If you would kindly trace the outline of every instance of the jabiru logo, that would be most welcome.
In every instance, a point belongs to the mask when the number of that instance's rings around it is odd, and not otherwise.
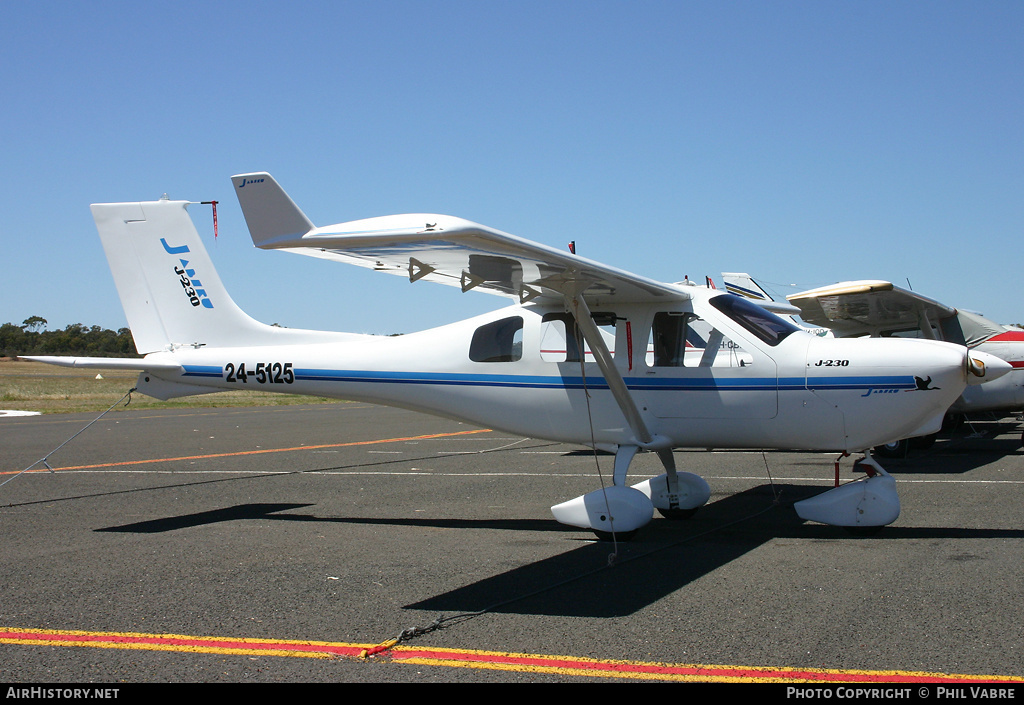
[[[179,258],[180,266],[175,266],[174,270],[192,306],[197,307],[202,306],[209,309],[214,307],[212,303],[199,280],[195,279],[195,269],[189,268],[189,260]],[[169,245],[165,239],[161,237],[161,242],[167,254],[178,255],[184,254],[190,251],[187,245],[173,247]]]

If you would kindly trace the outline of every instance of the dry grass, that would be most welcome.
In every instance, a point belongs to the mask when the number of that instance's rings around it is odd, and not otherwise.
[[[61,367],[35,362],[0,359],[0,409],[52,413],[62,413],[103,411],[119,401],[136,383],[138,373],[133,371],[87,370]],[[132,395],[131,404],[132,408],[166,408],[264,406],[336,402],[328,398],[279,394],[255,391],[231,391],[184,397],[164,402],[138,393]]]

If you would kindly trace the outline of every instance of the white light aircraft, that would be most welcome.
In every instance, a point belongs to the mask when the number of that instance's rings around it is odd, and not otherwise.
[[[881,279],[842,282],[786,296],[787,301],[797,308],[802,322],[816,327],[809,330],[839,337],[916,337],[950,342],[967,347],[972,353],[981,352],[997,357],[1010,365],[1014,372],[984,384],[968,386],[947,412],[953,423],[967,413],[1014,414],[1024,410],[1024,330],[996,323],[976,313],[954,308]],[[723,274],[728,290],[756,301],[772,298],[752,277],[742,273]],[[877,449],[883,454],[897,456],[905,454],[909,439],[900,439]]]
[[[867,452],[868,476],[796,504],[805,520],[851,527],[877,527],[893,522],[900,512],[894,481],[869,454],[872,446],[937,429],[944,412],[968,385],[1002,375],[1010,366],[995,358],[940,341],[825,339],[810,335],[761,307],[724,292],[651,280],[455,217],[431,214],[386,216],[316,228],[268,173],[250,173],[231,177],[255,245],[355,264],[399,276],[417,285],[428,280],[514,299],[507,308],[431,330],[389,337],[280,328],[259,323],[241,311],[226,292],[186,210],[189,202],[165,200],[92,205],[92,210],[141,359],[29,357],[72,367],[139,369],[138,390],[161,399],[244,387],[389,404],[526,436],[614,450],[613,484],[551,507],[556,520],[609,537],[625,537],[650,522],[656,509],[667,518],[687,516],[708,501],[711,490],[700,476],[676,470],[673,448],[774,448]],[[666,473],[630,487],[626,481],[630,462],[639,451],[656,452]]]

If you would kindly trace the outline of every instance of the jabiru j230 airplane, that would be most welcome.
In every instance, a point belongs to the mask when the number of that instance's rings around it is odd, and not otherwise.
[[[1001,360],[938,341],[881,339],[855,340],[818,338],[745,299],[708,288],[655,281],[455,217],[431,214],[385,216],[316,228],[268,173],[251,173],[231,177],[255,245],[359,265],[403,277],[418,286],[431,281],[512,298],[509,307],[431,330],[390,337],[282,328],[259,323],[240,310],[225,290],[186,210],[189,202],[165,200],[92,205],[92,211],[141,360],[39,357],[29,358],[72,367],[139,369],[138,391],[161,399],[242,388],[322,396],[398,406],[535,438],[614,451],[613,483],[551,507],[557,521],[594,532],[602,538],[627,537],[653,519],[655,509],[668,518],[686,517],[710,499],[710,489],[701,476],[677,470],[673,448],[773,448],[866,453],[867,475],[795,505],[804,520],[863,529],[891,524],[900,512],[894,480],[869,454],[873,446],[937,429],[946,410],[968,385],[991,379],[1010,370]],[[632,486],[626,483],[630,462],[641,450],[657,453],[666,473]]]

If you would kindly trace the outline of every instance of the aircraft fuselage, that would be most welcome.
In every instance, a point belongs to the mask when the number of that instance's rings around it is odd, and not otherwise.
[[[762,447],[854,451],[938,427],[942,414],[964,389],[964,348],[931,341],[890,341],[826,339],[796,331],[769,342],[711,306],[703,292],[691,300],[658,306],[650,304],[592,308],[615,363],[647,425],[660,442],[675,447]],[[394,405],[532,437],[584,444],[638,444],[587,345],[573,333],[573,320],[563,308],[525,304],[423,332],[391,337],[370,336],[351,342],[207,349],[186,347],[149,356],[182,366],[180,374],[146,372],[140,379],[140,392],[175,397],[178,385],[220,389],[258,389]]]

